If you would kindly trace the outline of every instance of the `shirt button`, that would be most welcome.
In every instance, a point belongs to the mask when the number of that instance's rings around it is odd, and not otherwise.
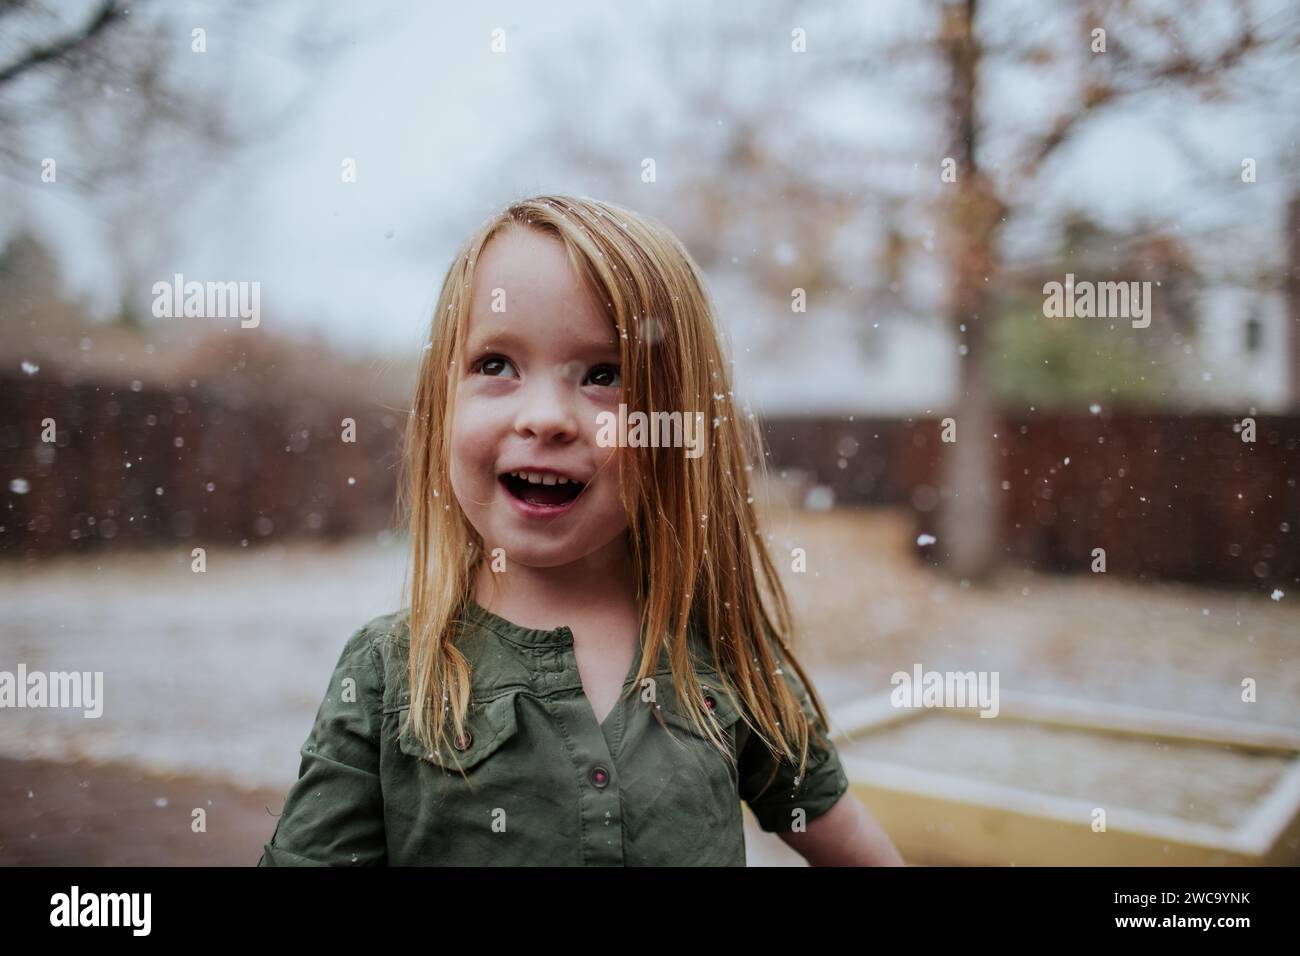
[[[457,750],[462,751],[467,750],[472,742],[472,733],[467,730],[464,735],[455,739],[454,744]]]
[[[607,769],[602,766],[596,766],[591,770],[590,779],[593,785],[598,788],[603,789],[608,785],[609,777]]]

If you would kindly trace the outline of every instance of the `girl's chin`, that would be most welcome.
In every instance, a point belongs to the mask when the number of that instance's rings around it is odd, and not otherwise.
[[[508,571],[510,567],[516,566],[539,570],[564,567],[581,561],[581,553],[575,554],[569,549],[561,550],[553,548],[531,546],[521,543],[512,548],[508,545],[501,545],[501,552],[495,559],[497,570]],[[490,549],[487,558],[489,566],[493,566],[494,557]]]

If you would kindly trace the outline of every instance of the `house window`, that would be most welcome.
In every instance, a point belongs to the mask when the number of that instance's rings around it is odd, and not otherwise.
[[[1254,354],[1260,352],[1262,345],[1262,323],[1257,315],[1253,315],[1244,323],[1245,337],[1245,346],[1248,353]]]

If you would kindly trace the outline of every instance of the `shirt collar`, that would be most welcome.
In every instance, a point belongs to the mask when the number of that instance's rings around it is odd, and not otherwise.
[[[563,626],[552,629],[537,629],[523,627],[489,611],[471,599],[467,605],[466,617],[469,623],[481,626],[506,639],[518,644],[533,646],[573,646],[573,634],[569,627]]]
[[[466,607],[465,619],[467,623],[481,627],[515,644],[529,646],[572,647],[574,642],[571,628],[563,625],[553,629],[539,629],[523,627],[485,609],[471,598]],[[711,654],[693,618],[688,624],[688,644],[700,665],[712,668]],[[667,668],[667,649],[661,651],[662,667]],[[644,632],[640,639],[644,645]]]

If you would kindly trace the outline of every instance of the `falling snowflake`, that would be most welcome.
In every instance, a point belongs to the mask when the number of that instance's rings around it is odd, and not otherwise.
[[[1093,403],[1089,406],[1089,410],[1091,414],[1096,415],[1100,414],[1101,410],[1101,405],[1097,403]]]
[[[14,493],[19,495],[26,494],[30,489],[29,483],[26,479],[20,478],[13,478],[9,484],[9,490]]]
[[[917,537],[916,542],[917,546],[925,546],[934,544],[938,540],[932,535],[923,533]]]
[[[21,370],[28,375],[33,375],[39,371],[39,366],[27,360],[23,360],[21,364]]]
[[[1274,589],[1270,596],[1272,600],[1279,601],[1283,598],[1284,594],[1283,590],[1278,589]]]

